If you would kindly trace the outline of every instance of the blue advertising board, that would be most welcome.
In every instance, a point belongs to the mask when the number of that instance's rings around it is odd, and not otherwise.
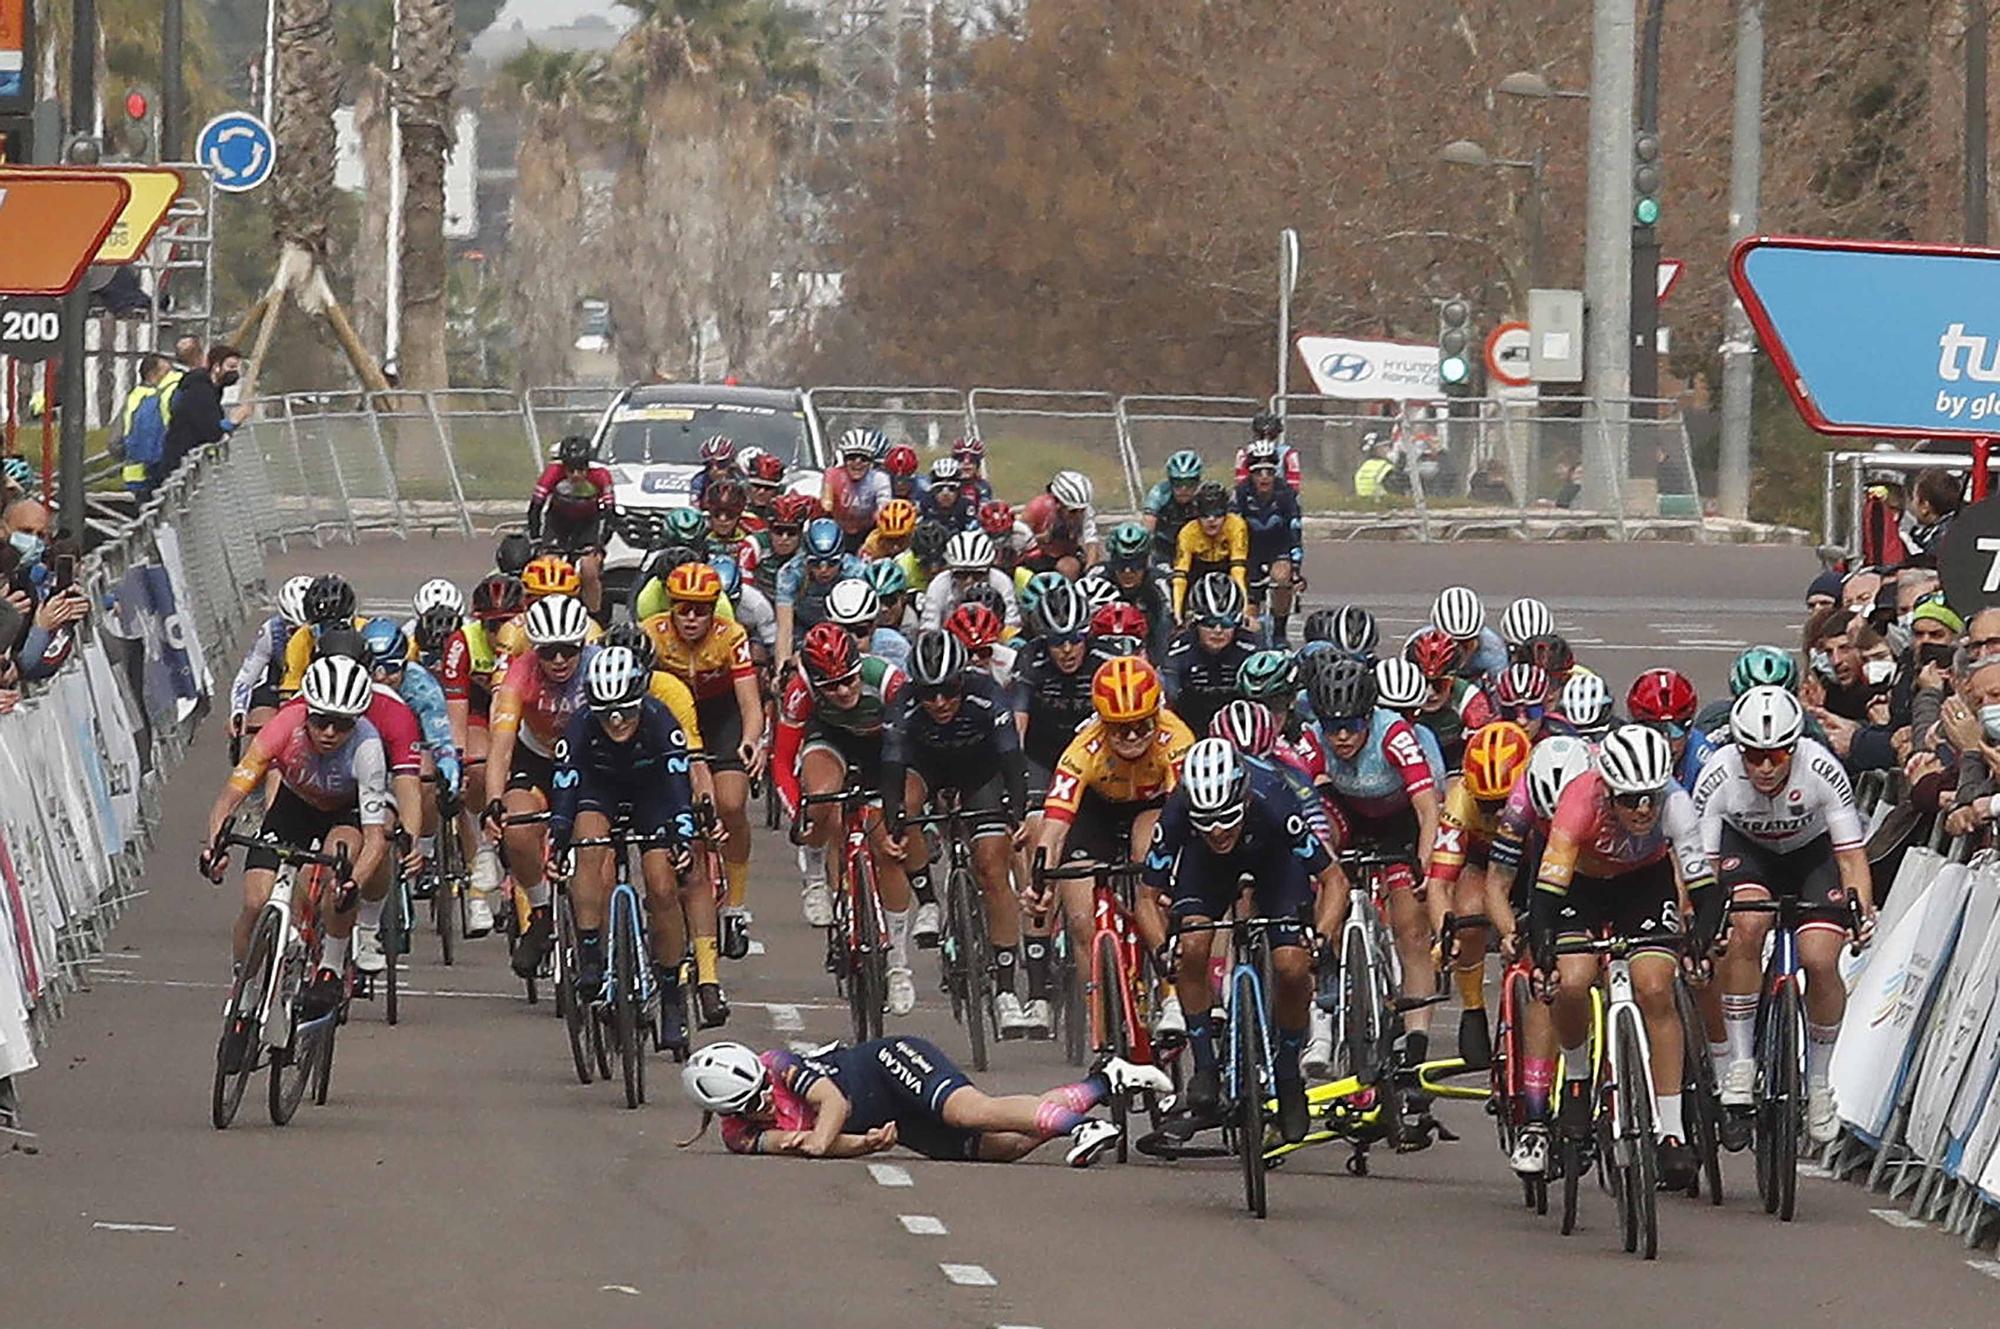
[[[1731,281],[1804,421],[1819,433],[1907,437],[2000,436],[2000,251],[1897,243],[1754,237],[1739,243],[1731,260]]]

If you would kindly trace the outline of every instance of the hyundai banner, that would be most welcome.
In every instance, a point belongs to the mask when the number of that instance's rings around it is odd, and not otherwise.
[[[1296,339],[1296,347],[1320,395],[1358,401],[1427,401],[1443,399],[1438,372],[1439,354],[1436,346],[1329,336],[1303,335]]]
[[[1908,244],[1752,237],[1738,245],[1731,262],[1731,280],[1804,421],[1821,434],[2000,436],[2000,251]]]

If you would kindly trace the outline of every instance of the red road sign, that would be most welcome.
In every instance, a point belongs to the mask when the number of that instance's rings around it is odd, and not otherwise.
[[[52,167],[48,168],[0,168],[0,295],[61,295],[73,290],[126,206],[132,193],[129,183],[115,172]]]
[[[1498,382],[1508,387],[1525,387],[1531,385],[1532,377],[1529,369],[1530,341],[1530,326],[1524,321],[1509,321],[1495,325],[1485,343],[1485,360],[1489,375]]]

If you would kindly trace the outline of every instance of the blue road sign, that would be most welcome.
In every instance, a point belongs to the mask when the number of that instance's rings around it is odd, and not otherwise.
[[[1753,237],[1739,244],[1731,262],[1731,280],[1804,421],[1821,433],[1903,436],[2000,436],[2000,251],[1906,244]]]
[[[276,147],[272,131],[259,116],[243,111],[230,111],[216,116],[204,126],[197,140],[196,160],[211,170],[215,187],[226,192],[245,192],[256,189],[270,177],[275,163]]]

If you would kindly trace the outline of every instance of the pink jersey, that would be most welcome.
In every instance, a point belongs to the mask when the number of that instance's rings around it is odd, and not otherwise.
[[[767,1122],[757,1122],[740,1115],[723,1116],[720,1123],[722,1137],[727,1148],[736,1153],[755,1153],[758,1139],[765,1130],[802,1131],[811,1129],[816,1120],[816,1111],[803,1095],[792,1088],[793,1072],[799,1059],[789,1052],[770,1050],[759,1055],[770,1077],[773,1119]]]
[[[257,734],[230,777],[229,784],[246,795],[258,789],[268,771],[276,770],[284,787],[307,804],[326,812],[339,812],[354,806],[363,825],[382,825],[389,820],[384,746],[374,725],[366,718],[359,720],[339,747],[322,754],[311,740],[306,722],[309,707],[301,696],[281,706]]]
[[[1708,876],[1708,860],[1702,848],[1698,819],[1690,796],[1676,784],[1667,786],[1653,829],[1639,836],[1626,831],[1618,822],[1609,789],[1595,770],[1581,773],[1566,786],[1559,798],[1538,874],[1539,886],[1560,893],[1566,891],[1575,875],[1600,879],[1617,877],[1658,862],[1671,852],[1680,864],[1683,881],[1692,885]]]
[[[421,768],[420,748],[421,740],[420,725],[413,711],[394,690],[377,682],[366,717],[380,737],[389,775],[417,775]]]

